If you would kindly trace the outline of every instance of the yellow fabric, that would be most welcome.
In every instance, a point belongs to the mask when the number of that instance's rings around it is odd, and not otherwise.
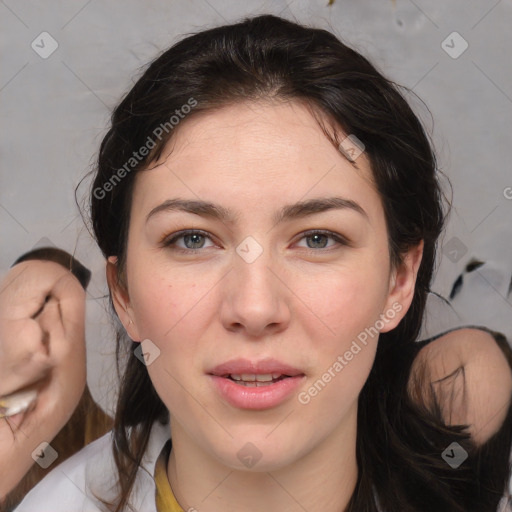
[[[168,480],[166,468],[172,442],[168,441],[161,451],[155,466],[155,475],[154,475],[156,487],[156,506],[157,512],[184,512],[180,505],[178,503],[175,498]]]

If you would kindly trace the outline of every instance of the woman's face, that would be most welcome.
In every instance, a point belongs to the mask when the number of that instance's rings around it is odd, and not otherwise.
[[[293,462],[321,445],[355,436],[357,399],[373,364],[378,336],[375,330],[386,331],[396,326],[410,305],[421,249],[409,254],[402,268],[391,270],[383,208],[364,152],[356,160],[357,169],[330,143],[309,111],[299,103],[254,103],[231,106],[184,120],[157,166],[138,173],[134,187],[126,263],[127,292],[115,283],[115,258],[109,260],[108,275],[118,313],[132,339],[141,340],[148,355],[148,371],[157,392],[170,411],[173,436],[179,435],[204,453],[233,468],[249,467],[248,458],[259,459],[257,468],[277,468]],[[194,207],[194,213],[173,202],[179,199]],[[260,385],[239,382],[245,380],[268,381]],[[180,234],[184,230],[200,230],[200,234]]]

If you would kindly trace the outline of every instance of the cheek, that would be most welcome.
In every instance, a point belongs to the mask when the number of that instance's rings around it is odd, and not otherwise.
[[[304,283],[297,289],[296,293],[307,307],[304,318],[309,318],[308,323],[311,337],[326,346],[331,348],[330,352],[341,350],[367,328],[374,326],[382,311],[386,300],[387,283],[384,272],[379,273],[370,267],[366,267],[363,271],[349,268],[323,275],[316,280]],[[296,283],[302,282],[297,278]]]
[[[315,315],[307,313],[302,317],[311,319],[302,324],[314,346],[310,347],[314,370],[309,386],[302,397],[302,403],[315,402],[315,414],[321,416],[325,422],[330,422],[347,412],[347,408],[356,400],[367,379],[375,358],[379,332],[377,323],[385,303],[387,287],[386,274],[378,265],[363,265],[361,260],[359,268],[353,267],[325,275],[318,281],[314,293],[310,291],[306,302]]]
[[[178,273],[162,271],[163,278],[149,274],[145,278],[131,284],[130,297],[134,314],[134,320],[141,340],[149,339],[160,349],[161,360],[165,360],[165,368],[172,373],[184,373],[194,364],[198,364],[199,340],[204,339],[204,332],[212,321],[215,310],[212,305],[214,293],[208,293],[214,285],[216,281],[208,282],[196,275],[189,275],[185,272]]]
[[[83,392],[86,383],[87,367],[85,332],[85,302],[79,295],[75,299],[80,306],[73,310],[73,317],[68,319],[64,341],[55,352],[55,355],[58,359],[58,369],[56,374],[61,383],[63,394],[70,403],[78,402]],[[71,314],[68,309],[67,314]]]
[[[148,338],[155,342],[163,338],[172,331],[180,319],[185,317],[188,305],[195,289],[194,282],[185,287],[169,273],[162,273],[166,278],[148,274],[130,284],[130,299],[134,314],[134,320],[137,326],[141,339]]]
[[[85,340],[82,338],[74,345],[72,350],[60,361],[54,375],[54,380],[48,390],[49,406],[52,408],[53,412],[48,422],[48,428],[54,428],[56,433],[66,424],[73,414],[83,395],[87,381],[86,376],[87,374]]]

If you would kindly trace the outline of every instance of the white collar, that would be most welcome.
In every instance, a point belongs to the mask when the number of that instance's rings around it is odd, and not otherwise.
[[[72,510],[79,510],[83,512],[102,512],[104,508],[95,496],[111,501],[117,496],[118,490],[116,484],[117,469],[112,455],[113,432],[111,431],[89,444],[67,460],[57,466],[29,492],[15,510],[15,512],[68,512]],[[171,436],[170,425],[156,422],[152,426],[147,448],[142,459],[130,496],[129,503],[137,510],[148,512],[156,512],[155,494],[156,488],[154,478],[155,465],[162,449]]]

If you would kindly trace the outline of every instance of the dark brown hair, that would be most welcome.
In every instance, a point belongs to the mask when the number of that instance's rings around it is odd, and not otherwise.
[[[362,141],[385,212],[392,265],[399,265],[404,252],[424,241],[424,250],[411,307],[396,329],[380,335],[374,366],[359,398],[357,453],[359,469],[358,484],[346,512],[376,512],[375,494],[386,512],[397,511],[451,512],[494,511],[504,490],[508,472],[508,460],[498,454],[510,447],[510,434],[504,428],[483,448],[475,446],[463,426],[446,427],[438,410],[423,410],[412,402],[405,389],[417,347],[417,340],[434,270],[436,243],[444,224],[445,214],[436,161],[430,140],[399,86],[382,75],[367,59],[326,30],[311,28],[271,15],[262,15],[187,36],[154,60],[112,113],[111,125],[102,142],[91,192],[91,216],[95,237],[105,257],[116,255],[119,259],[119,280],[123,282],[134,176],[161,157],[167,142],[191,117],[235,103],[255,100],[302,101],[320,118],[331,121],[336,133],[325,133],[338,148],[340,129]],[[129,351],[122,379],[115,420],[113,453],[119,474],[120,496],[111,508],[117,511],[125,509],[154,421],[168,422],[169,413],[155,391],[145,367]],[[469,461],[455,471],[441,459],[442,451],[455,440],[469,452]],[[155,130],[165,124],[183,105],[190,105],[191,97],[196,105],[178,125],[155,138]],[[147,144],[150,136],[154,145],[149,155],[127,168],[133,152]],[[124,362],[121,354],[136,347],[121,328],[118,334],[118,358]],[[511,429],[510,410],[505,424]]]

